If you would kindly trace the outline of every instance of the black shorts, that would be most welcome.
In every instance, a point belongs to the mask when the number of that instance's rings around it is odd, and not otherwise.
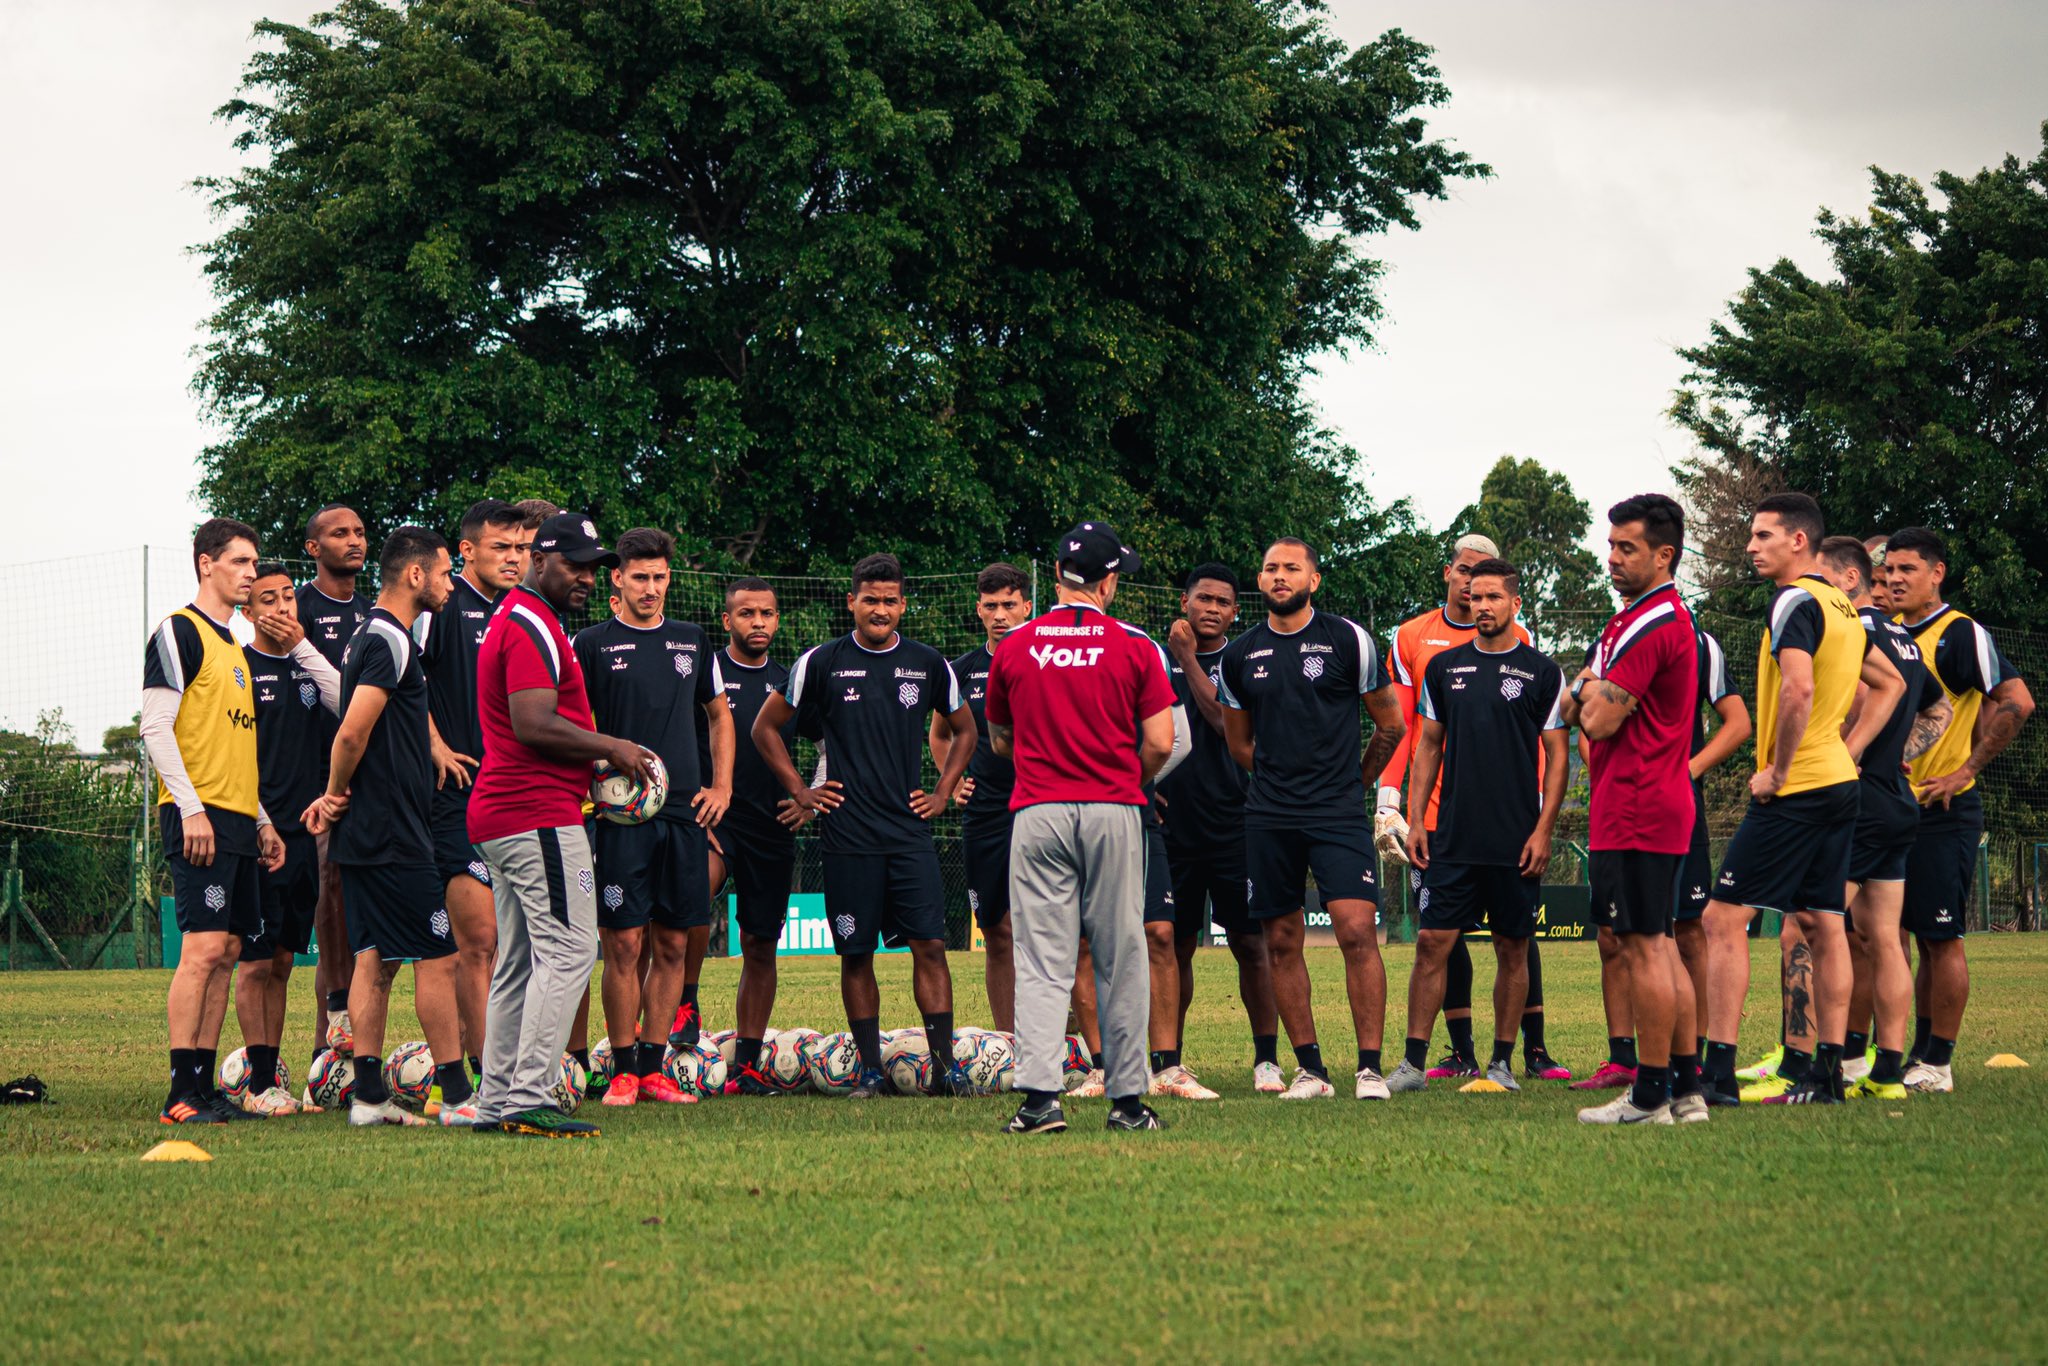
[[[1234,940],[1242,935],[1260,933],[1260,927],[1249,918],[1243,843],[1239,841],[1200,847],[1169,845],[1168,854],[1173,876],[1173,898],[1177,917],[1176,936],[1183,939],[1199,936],[1211,918]]]
[[[825,904],[836,952],[842,955],[873,953],[879,943],[894,949],[914,940],[944,940],[946,927],[944,889],[935,847],[928,845],[892,854],[828,854],[823,858]]]
[[[1143,922],[1177,922],[1176,899],[1170,860],[1162,827],[1148,822],[1144,827],[1146,865],[1145,870]]]
[[[1912,838],[1900,840],[1895,831],[1859,822],[1853,836],[1848,880],[1857,883],[1880,881],[1903,881],[1907,879],[1910,856],[1915,842]]]
[[[961,842],[969,905],[976,924],[985,931],[1004,922],[1010,911],[1009,871],[1012,822],[992,821],[963,828]]]
[[[442,907],[444,886],[432,864],[340,864],[343,900],[351,953],[358,954],[374,949],[384,962],[430,960],[454,954],[456,948],[447,911]]]
[[[1700,919],[1709,900],[1713,874],[1709,845],[1703,786],[1697,780],[1693,784],[1694,798],[1694,819],[1691,844],[1681,863],[1678,900],[1675,910],[1675,919],[1682,921]]]
[[[1716,900],[1789,915],[1803,911],[1842,914],[1859,803],[1859,783],[1851,781],[1764,802],[1752,802],[1726,850],[1713,893]]]
[[[597,925],[603,930],[628,930],[646,926],[650,921],[670,929],[688,929],[711,924],[707,839],[704,830],[693,821],[656,818],[634,826],[599,820],[593,854],[598,887]]]
[[[431,812],[431,833],[437,872],[444,885],[466,875],[487,888],[491,886],[490,872],[469,838],[467,826],[469,788],[442,788],[434,794]]]
[[[1307,877],[1312,874],[1324,905],[1333,900],[1362,900],[1378,905],[1377,863],[1370,820],[1353,823],[1284,829],[1248,829],[1245,836],[1248,912],[1253,921],[1264,921],[1304,910]]]
[[[1424,871],[1418,909],[1418,924],[1421,929],[1470,931],[1486,926],[1497,937],[1525,939],[1532,937],[1541,901],[1541,879],[1523,877],[1516,867],[1454,863],[1436,860]]]
[[[778,837],[721,824],[716,833],[735,900],[735,917],[742,933],[756,938],[779,940],[787,915],[797,855],[794,841],[785,831]],[[714,899],[723,888],[711,888]]]
[[[200,868],[185,861],[182,852],[183,824],[174,804],[159,805],[162,842],[173,885],[175,918],[181,934],[228,932],[245,938],[260,931],[262,920],[261,866],[255,854],[220,850],[221,821],[215,822],[216,850],[212,863]]]
[[[1593,924],[1619,934],[1672,934],[1679,893],[1678,880],[1686,855],[1627,850],[1591,852],[1590,909]]]
[[[1932,941],[1959,939],[1965,935],[1967,912],[1971,900],[1981,827],[1969,824],[1939,824],[1922,827],[1907,856],[1902,924],[1917,938]]]
[[[307,952],[312,942],[319,891],[317,840],[312,834],[303,831],[281,834],[286,853],[284,864],[275,872],[260,870],[261,923],[257,933],[243,936],[242,958],[246,961],[269,959],[282,950],[301,955]]]

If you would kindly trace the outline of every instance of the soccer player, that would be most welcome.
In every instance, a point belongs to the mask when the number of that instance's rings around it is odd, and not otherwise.
[[[1750,783],[1752,802],[1727,849],[1705,917],[1710,957],[1709,1082],[1721,1104],[1735,1091],[1733,1068],[1742,1007],[1749,983],[1748,921],[1761,908],[1795,917],[1812,957],[1812,1024],[1800,1013],[1788,1022],[1786,1059],[1767,1091],[1752,1098],[1787,1104],[1832,1103],[1842,1100],[1841,1066],[1852,974],[1843,915],[1860,799],[1857,762],[1904,694],[1904,680],[1864,630],[1852,601],[1819,574],[1818,549],[1825,530],[1819,506],[1809,495],[1789,491],[1758,502],[1747,552],[1759,574],[1776,584],[1759,648],[1757,770]],[[1870,691],[1855,725],[1844,732],[1860,678]],[[1811,1051],[1793,1048],[1794,1036],[1815,1038]]]
[[[1505,1090],[1519,1091],[1511,1061],[1527,992],[1527,956],[1569,771],[1561,668],[1518,637],[1514,628],[1521,605],[1518,569],[1493,557],[1471,564],[1464,578],[1476,634],[1464,644],[1434,654],[1419,680],[1419,727],[1409,793],[1407,860],[1423,874],[1415,968],[1410,980],[1406,1056],[1387,1082],[1391,1091],[1424,1090],[1429,1039],[1444,990],[1445,969],[1453,944],[1483,923],[1491,928],[1496,965],[1493,995],[1495,1035],[1485,1077]],[[1431,803],[1439,810],[1433,827],[1428,817]]]
[[[616,1068],[603,1103],[632,1106],[640,1097],[671,1104],[696,1102],[662,1071],[668,1029],[688,982],[692,995],[708,942],[710,919],[706,830],[723,818],[731,799],[734,727],[716,654],[702,628],[664,616],[675,544],[667,532],[639,526],[620,535],[615,549],[621,563],[611,571],[618,605],[614,618],[579,632],[574,641],[596,724],[659,755],[667,771],[671,796],[654,818],[635,826],[598,822],[595,852],[605,1020]],[[708,740],[711,772],[699,770],[699,732]],[[643,987],[640,969],[643,948],[651,938],[653,951]]]
[[[1362,1100],[1389,1097],[1380,1066],[1387,978],[1377,939],[1378,894],[1371,814],[1366,805],[1366,779],[1381,772],[1405,726],[1374,642],[1354,621],[1315,609],[1313,596],[1322,582],[1316,552],[1299,538],[1282,537],[1267,546],[1259,578],[1268,617],[1239,636],[1223,651],[1219,689],[1231,754],[1250,775],[1244,816],[1249,915],[1265,924],[1277,1008],[1294,1048],[1298,1071],[1281,1099],[1329,1098],[1334,1092],[1318,1045],[1304,948],[1306,875],[1312,873],[1344,957],[1347,989],[1358,1046],[1355,1096]],[[1360,700],[1374,719],[1372,740],[1362,744]]]
[[[1984,768],[2011,743],[2034,711],[2032,694],[1983,627],[1944,600],[1948,564],[1943,540],[1927,527],[1910,527],[1889,537],[1884,560],[1892,607],[1916,643],[1952,706],[1953,720],[1941,737],[1912,763],[1911,780],[1922,809],[1918,834],[1907,866],[1904,920],[1920,947],[1912,1060],[1903,1075],[1909,1090],[1944,1093],[1953,1089],[1952,1054],[1967,1002],[1969,983],[1963,940],[1965,915],[1983,823],[1983,801],[1976,784]]]
[[[217,1049],[240,938],[261,931],[260,866],[274,872],[283,864],[284,848],[260,802],[258,743],[247,663],[227,624],[233,608],[249,602],[259,552],[255,531],[241,522],[216,517],[200,525],[193,540],[197,590],[192,603],[167,617],[153,633],[145,650],[140,734],[159,779],[157,805],[182,946],[167,1001],[171,1081],[160,1119],[164,1124],[215,1123],[258,1116],[232,1105],[214,1088]]]
[[[736,579],[726,590],[721,622],[728,639],[718,663],[735,735],[731,804],[711,838],[709,884],[714,895],[732,879],[742,959],[736,996],[733,1068],[726,1085],[727,1094],[771,1095],[777,1093],[758,1069],[758,1061],[777,990],[777,946],[787,913],[797,854],[794,831],[811,818],[788,801],[752,739],[752,725],[772,692],[786,692],[789,669],[768,656],[780,626],[778,594],[765,579]],[[793,720],[780,731],[786,747],[795,745]],[[700,765],[710,762],[709,748],[700,743]]]
[[[480,1072],[489,984],[496,946],[496,921],[487,868],[468,839],[467,804],[483,746],[477,718],[476,658],[497,599],[522,578],[529,539],[523,514],[509,502],[487,497],[466,510],[458,528],[458,547],[463,563],[448,600],[437,611],[421,613],[412,628],[429,685],[432,749],[437,775],[432,811],[434,859],[457,948],[455,985],[464,1051],[472,1070]]]
[[[439,610],[452,592],[452,565],[445,539],[428,529],[407,525],[393,532],[380,550],[379,594],[369,618],[345,651],[341,674],[341,723],[334,742],[325,792],[306,809],[306,825],[317,834],[330,831],[330,859],[340,867],[351,950],[357,959],[348,1003],[353,1031],[356,1082],[348,1119],[351,1126],[422,1125],[430,1122],[395,1105],[386,1089],[380,1062],[392,983],[402,962],[414,964],[415,1008],[436,1064],[434,1082],[441,1090],[440,1122],[446,1126],[468,1125],[476,1119],[454,994],[454,941],[434,868],[431,822],[433,784],[428,689],[411,629],[420,614]]]
[[[840,966],[842,996],[861,1061],[861,1077],[850,1096],[870,1098],[892,1090],[881,1065],[879,991],[872,966],[877,944],[908,945],[913,958],[913,988],[933,1054],[933,1095],[970,1090],[950,1049],[953,1032],[952,982],[945,954],[944,888],[928,822],[949,803],[973,755],[977,728],[948,660],[935,649],[898,633],[905,605],[902,569],[893,555],[877,554],[855,564],[846,604],[856,624],[852,633],[806,651],[791,669],[786,691],[771,694],[752,725],[752,741],[793,802],[821,815],[826,905]],[[783,737],[784,727],[794,718],[799,733],[825,743],[831,776],[814,789],[799,777]],[[936,711],[946,716],[952,742],[933,790],[923,790],[920,773],[929,716]]]
[[[1597,925],[1619,936],[1639,1062],[1631,1088],[1607,1104],[1580,1110],[1580,1122],[1599,1124],[1702,1122],[1709,1117],[1698,1083],[1692,990],[1672,938],[1680,871],[1691,840],[1692,805],[1686,755],[1697,716],[1697,631],[1672,579],[1683,549],[1683,513],[1676,502],[1662,494],[1629,497],[1609,510],[1609,578],[1625,606],[1605,625],[1563,708],[1565,719],[1580,727],[1590,746],[1589,836],[1592,914]]]
[[[243,649],[254,699],[261,799],[284,846],[280,868],[262,873],[260,930],[243,940],[235,985],[235,1005],[251,1069],[243,1108],[270,1116],[320,1108],[293,1099],[280,1083],[278,1063],[294,956],[310,947],[319,890],[317,842],[304,826],[303,812],[322,793],[327,762],[326,718],[339,712],[340,674],[311,644],[298,622],[291,578],[281,562],[258,561],[250,602],[242,608],[256,635]]]
[[[1383,858],[1405,864],[1407,829],[1400,812],[1402,782],[1408,771],[1418,728],[1420,679],[1437,652],[1469,642],[1475,627],[1469,592],[1471,567],[1484,560],[1498,558],[1498,547],[1489,537],[1475,533],[1460,537],[1442,574],[1446,591],[1443,605],[1403,622],[1394,633],[1388,658],[1393,688],[1406,728],[1385,769],[1377,777],[1376,848]],[[1471,1027],[1473,968],[1469,947],[1461,934],[1452,940],[1443,990],[1443,1010],[1451,1051],[1426,1073],[1431,1078],[1477,1077],[1480,1073]],[[1527,949],[1528,986],[1523,1025],[1526,1076],[1549,1080],[1569,1080],[1572,1073],[1547,1054],[1539,943],[1532,937]],[[1426,809],[1430,829],[1434,830],[1439,804],[1438,794],[1432,792]],[[1409,869],[1411,889],[1419,894],[1422,884],[1421,869]],[[1513,634],[1524,644],[1534,644],[1525,627],[1516,621]]]
[[[1889,618],[1872,598],[1873,564],[1864,542],[1840,535],[1823,541],[1820,554],[1823,572],[1856,606],[1866,632],[1883,648],[1906,684],[1902,700],[1866,749],[1859,765],[1859,810],[1849,874],[1850,944],[1854,975],[1843,1068],[1849,1096],[1904,1100],[1903,1063],[1907,1018],[1912,1002],[1912,977],[1900,931],[1907,865],[1919,828],[1919,811],[1904,767],[1934,744],[1949,724],[1953,709],[1909,632]],[[1876,1055],[1864,1057],[1874,1010]],[[1858,697],[1857,707],[1869,705],[1868,697]]]
[[[366,563],[367,539],[363,521],[353,509],[341,504],[327,504],[308,519],[304,536],[304,554],[315,563],[315,577],[294,596],[299,622],[316,650],[339,672],[346,645],[367,618],[374,604],[356,590],[357,579]],[[325,837],[316,841],[319,852],[320,899],[316,911],[316,936],[321,949],[316,967],[315,1053],[325,1046],[331,1016],[339,1016],[339,1033],[348,1035],[347,1003],[354,964],[349,951],[339,870],[330,864]],[[340,718],[323,717],[322,757],[318,779],[324,789],[327,759]]]

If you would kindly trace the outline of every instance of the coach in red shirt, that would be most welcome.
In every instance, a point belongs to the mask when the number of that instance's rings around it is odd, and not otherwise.
[[[1154,1129],[1160,1121],[1142,1101],[1150,1080],[1146,1051],[1149,981],[1142,922],[1145,862],[1141,785],[1156,775],[1172,751],[1174,695],[1156,644],[1107,615],[1126,553],[1114,529],[1090,521],[1062,536],[1056,553],[1058,607],[1006,635],[992,658],[985,703],[993,747],[1015,764],[1010,879],[1016,981],[1017,1085],[1026,1098],[1007,1128],[1011,1133],[1056,1132],[1067,1127],[1059,1101],[1068,1006],[1081,936],[1088,937],[1094,959],[1112,1129]]]
[[[558,513],[537,529],[526,579],[501,597],[489,621],[476,664],[483,756],[468,805],[469,836],[490,870],[499,935],[487,1012],[477,1128],[521,1137],[591,1137],[596,1126],[571,1119],[556,1107],[550,1095],[580,998],[586,993],[597,953],[594,866],[581,812],[596,761],[607,761],[647,782],[647,753],[637,744],[596,733],[581,669],[560,618],[586,606],[597,566],[618,567],[619,557],[600,543],[594,525],[579,513]]]

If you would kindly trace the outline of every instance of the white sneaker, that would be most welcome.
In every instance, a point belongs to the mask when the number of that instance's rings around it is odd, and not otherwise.
[[[1710,1111],[1704,1096],[1698,1092],[1674,1099],[1671,1105],[1672,1121],[1682,1124],[1708,1122]]]
[[[1281,1100],[1298,1100],[1334,1097],[1335,1091],[1333,1085],[1326,1079],[1318,1076],[1304,1068],[1298,1068],[1292,1082],[1280,1095]]]
[[[1066,1095],[1075,1098],[1103,1098],[1106,1094],[1106,1076],[1104,1070],[1100,1068],[1091,1069]]]
[[[1153,1075],[1148,1088],[1149,1094],[1160,1095],[1193,1100],[1215,1100],[1221,1098],[1218,1093],[1200,1083],[1185,1066],[1176,1064]]]
[[[1513,1074],[1512,1064],[1508,1062],[1490,1062],[1486,1069],[1484,1077],[1510,1092],[1517,1092],[1521,1089]]]
[[[1285,1088],[1283,1074],[1277,1062],[1259,1062],[1253,1067],[1254,1092],[1261,1094],[1280,1094]]]
[[[1629,1125],[1640,1124],[1669,1125],[1675,1123],[1672,1108],[1668,1103],[1647,1110],[1639,1108],[1633,1103],[1629,1093],[1625,1091],[1611,1101],[1601,1106],[1585,1108],[1578,1111],[1578,1121],[1587,1124],[1612,1125]]]
[[[384,1103],[368,1104],[359,1100],[351,1100],[348,1123],[353,1127],[367,1127],[385,1125],[408,1127],[430,1127],[431,1121],[403,1109],[388,1098]]]
[[[1922,1093],[1949,1093],[1953,1091],[1953,1077],[1952,1064],[1938,1066],[1922,1061],[1905,1070],[1902,1080],[1908,1091]]]
[[[1853,1082],[1867,1076],[1874,1063],[1874,1049],[1862,1055],[1844,1060],[1841,1066],[1841,1074],[1845,1082]]]
[[[1388,1100],[1391,1093],[1386,1081],[1377,1070],[1370,1068],[1362,1068],[1356,1073],[1355,1098],[1359,1100]]]
[[[247,1094],[241,1101],[241,1108],[247,1112],[267,1117],[287,1116],[299,1113],[300,1107],[283,1088],[274,1085],[260,1093]]]

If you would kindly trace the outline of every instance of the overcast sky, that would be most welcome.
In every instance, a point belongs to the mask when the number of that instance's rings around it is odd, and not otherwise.
[[[1565,471],[1593,505],[1654,485],[1685,444],[1662,416],[1680,369],[1671,347],[1696,339],[1750,267],[1784,254],[1818,266],[1811,228],[1817,206],[1859,211],[1871,162],[1920,176],[2033,153],[2048,106],[2048,4],[1397,4],[1335,0],[1334,24],[1353,43],[1398,25],[1433,45],[1454,96],[1434,125],[1497,172],[1425,211],[1425,228],[1370,244],[1390,265],[1377,350],[1332,360],[1313,390],[1330,424],[1368,457],[1367,480],[1378,497],[1410,496],[1439,524],[1474,496],[1481,473],[1503,451],[1535,457]],[[188,248],[213,230],[192,178],[234,168],[228,128],[210,116],[233,93],[258,15],[300,20],[315,7],[286,0],[0,0],[0,175],[10,206],[0,220],[9,325],[0,331],[0,442],[16,530],[0,561],[11,564],[98,547],[178,544],[197,518],[194,456],[207,437],[187,385],[209,298]]]

